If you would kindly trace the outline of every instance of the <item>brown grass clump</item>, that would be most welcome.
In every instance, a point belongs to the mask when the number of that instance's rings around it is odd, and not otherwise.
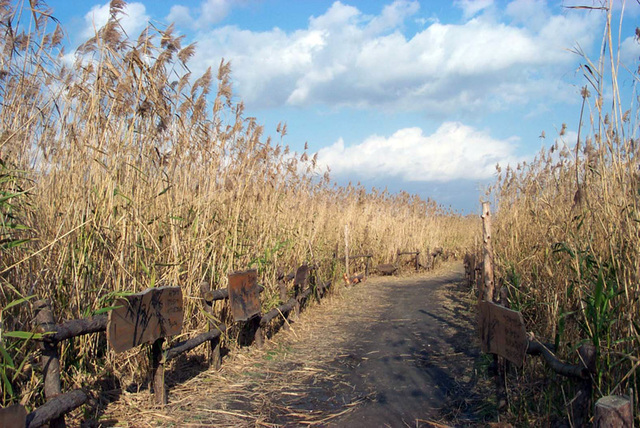
[[[497,265],[514,308],[523,311],[529,328],[542,337],[556,343],[561,357],[577,364],[576,348],[584,342],[596,346],[598,357],[594,399],[609,394],[627,394],[632,387],[637,392],[640,385],[640,325],[637,320],[640,309],[640,180],[638,158],[639,152],[637,131],[638,111],[634,103],[629,111],[623,105],[630,95],[621,92],[617,77],[625,71],[612,42],[617,30],[613,26],[609,5],[602,57],[594,62],[585,57],[582,68],[587,84],[581,91],[582,107],[579,119],[577,141],[568,141],[564,124],[558,138],[548,150],[543,149],[532,162],[499,172],[498,182],[493,190],[498,206],[494,234]],[[570,385],[562,384],[562,388],[542,388],[537,394],[546,396],[515,410],[521,416],[529,412],[566,414],[565,404],[573,398]],[[637,81],[638,73],[633,71],[632,78]],[[637,393],[634,406],[638,408]]]
[[[394,196],[385,191],[368,192],[360,186],[334,187],[328,175],[317,171],[315,155],[292,153],[283,143],[287,126],[278,127],[279,142],[267,137],[255,118],[244,117],[242,103],[233,99],[229,61],[197,78],[185,65],[195,50],[172,31],[149,26],[136,40],[126,36],[119,25],[123,2],[111,2],[111,20],[77,50],[74,64],[65,63],[61,41],[64,34],[42,2],[14,3],[0,0],[0,48],[3,52],[0,68],[0,195],[1,229],[0,288],[1,406],[21,401],[31,407],[42,402],[34,343],[18,339],[7,332],[32,330],[30,299],[50,298],[58,321],[83,317],[105,310],[121,292],[135,292],[151,287],[179,284],[185,297],[185,332],[201,331],[207,325],[198,299],[203,281],[215,288],[226,287],[226,275],[234,270],[257,267],[264,292],[265,310],[277,304],[276,268],[290,269],[305,261],[320,263],[319,275],[328,279],[342,274],[331,259],[348,224],[351,250],[372,252],[378,262],[391,261],[398,249],[462,248],[469,244],[476,221],[443,211],[436,203],[403,193]],[[101,334],[71,340],[62,346],[63,390],[116,375],[126,383],[143,379],[146,357],[137,350],[118,357],[110,352]]]

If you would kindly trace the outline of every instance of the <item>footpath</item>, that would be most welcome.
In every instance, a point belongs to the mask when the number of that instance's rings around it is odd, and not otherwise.
[[[429,427],[482,425],[482,414],[490,413],[486,398],[477,393],[484,370],[478,367],[480,354],[473,309],[474,297],[464,285],[464,271],[461,263],[449,263],[431,272],[419,275],[392,277],[375,277],[348,289],[341,288],[331,297],[305,311],[289,330],[276,333],[261,350],[253,348],[236,351],[227,356],[220,372],[205,370],[194,374],[195,362],[187,358],[178,361],[166,378],[171,392],[169,405],[161,409],[153,406],[147,393],[123,394],[107,408],[101,419],[101,426],[140,427],[244,427],[311,426],[356,427]],[[179,382],[170,386],[172,373]]]

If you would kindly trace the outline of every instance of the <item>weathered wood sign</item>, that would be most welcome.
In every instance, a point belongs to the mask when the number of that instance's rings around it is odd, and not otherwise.
[[[521,313],[487,301],[481,301],[478,306],[481,348],[483,352],[488,353],[497,354],[505,358],[520,367],[522,367],[527,350],[528,342],[524,322]]]
[[[260,313],[261,306],[259,297],[260,289],[257,283],[257,270],[248,270],[234,273],[228,275],[228,292],[231,311],[234,321],[245,321],[254,316]]]
[[[26,422],[27,414],[25,407],[16,403],[15,405],[9,406],[5,408],[0,408],[0,428],[10,428],[14,427],[18,428],[26,426]]]
[[[118,353],[145,343],[150,343],[160,338],[178,334],[181,332],[183,321],[183,301],[181,287],[160,287],[158,288],[149,288],[143,292],[117,299],[115,303],[116,308],[110,311],[107,329],[107,338],[111,348]]]
[[[295,287],[304,288],[307,284],[310,270],[308,265],[304,264],[299,267],[296,272],[295,276],[294,285]]]

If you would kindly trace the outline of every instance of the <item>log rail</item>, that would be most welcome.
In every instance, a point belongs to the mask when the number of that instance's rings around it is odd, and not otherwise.
[[[532,332],[522,339],[522,343],[526,342],[525,349],[526,355],[541,356],[549,368],[557,374],[577,381],[577,393],[567,406],[570,418],[569,424],[573,426],[587,426],[592,405],[591,401],[593,393],[593,380],[596,375],[596,363],[597,355],[595,345],[583,344],[578,350],[579,364],[568,364],[557,358],[551,345],[545,344],[535,339]],[[466,280],[470,288],[477,284],[479,310],[482,314],[481,306],[487,307],[487,302],[496,303],[499,295],[501,312],[507,311],[508,302],[504,287],[496,288],[493,265],[494,256],[491,241],[491,216],[489,202],[482,202],[483,243],[482,260],[478,254],[466,254],[464,260]],[[633,426],[632,412],[627,410],[630,406],[631,400],[626,396],[606,396],[597,401],[593,427]],[[499,407],[506,377],[508,362],[501,357],[508,358],[508,353],[495,346],[494,361],[497,370],[496,383]],[[499,329],[485,325],[479,316],[481,336],[481,342],[488,337],[495,337],[501,333]],[[486,334],[481,331],[488,328],[490,333]],[[493,349],[483,351],[494,353]],[[496,317],[496,325],[501,322]],[[524,333],[524,321],[521,321]],[[521,320],[521,315],[517,313]]]
[[[63,393],[61,389],[60,370],[60,343],[84,335],[107,332],[110,317],[105,313],[81,319],[63,321],[56,325],[49,300],[40,300],[34,303],[35,323],[37,331],[44,335],[36,340],[40,342],[45,403],[27,415],[23,406],[17,405],[0,410],[0,421],[18,415],[18,420],[23,420],[25,428],[33,428],[45,425],[57,428],[66,426],[64,415],[91,400],[92,396],[89,390],[82,388]],[[262,346],[268,326],[273,321],[280,317],[284,320],[282,327],[287,329],[292,321],[297,319],[301,309],[312,295],[318,300],[325,296],[332,285],[332,281],[322,282],[313,281],[312,273],[317,266],[304,264],[295,271],[287,275],[280,272],[277,277],[280,290],[281,305],[263,314],[259,314],[247,320],[244,324],[253,334],[251,343]],[[219,370],[221,363],[221,339],[228,330],[229,326],[208,321],[208,330],[189,339],[176,343],[165,349],[164,344],[165,338],[156,339],[151,345],[151,370],[152,388],[157,403],[164,406],[168,401],[168,394],[165,384],[165,364],[180,355],[208,342],[208,360],[211,367]],[[207,283],[201,285],[200,298],[207,313],[213,315],[215,301],[229,300],[229,289],[211,289]],[[365,279],[369,274],[369,267],[373,254],[347,255],[350,260],[365,258]],[[419,258],[420,250],[413,252],[398,251],[397,256],[412,254],[416,257],[416,270],[420,267]],[[287,299],[289,292],[287,284],[293,281],[292,296]],[[259,292],[264,291],[263,287],[259,285]],[[339,259],[334,256],[334,260],[345,260],[346,258]]]
[[[84,335],[107,332],[109,318],[105,313],[86,318],[66,321],[56,325],[49,300],[40,300],[34,303],[35,317],[34,321],[39,332],[44,335],[38,339],[42,352],[41,363],[43,372],[45,403],[28,414],[24,411],[24,407],[19,405],[0,410],[0,419],[18,414],[25,413],[27,417],[17,418],[23,421],[26,428],[34,428],[46,425],[57,428],[66,426],[64,415],[72,411],[90,400],[92,394],[84,388],[62,393],[60,377],[60,342]],[[224,324],[216,325],[210,322],[208,331],[163,349],[164,338],[157,339],[151,346],[151,376],[156,403],[163,405],[168,402],[168,393],[164,383],[165,364],[180,355],[206,343],[210,343],[209,362],[212,367],[219,369],[221,363],[220,350],[221,337],[228,331],[228,326]],[[309,272],[313,270],[313,266],[303,265],[298,269],[297,273],[283,276],[282,280],[294,280],[294,295],[287,301],[278,307],[247,321],[247,324],[256,324],[257,328],[254,332],[254,343],[261,347],[264,340],[264,331],[268,324],[279,316],[284,316],[286,326],[290,321],[287,317],[293,312],[298,315],[301,308],[313,293],[319,299],[324,296],[331,286],[331,282],[323,282],[319,284],[309,284]],[[228,288],[212,290],[204,283],[201,289],[201,297],[207,312],[213,313],[213,302],[229,299]],[[258,286],[258,292],[264,291],[264,287]]]

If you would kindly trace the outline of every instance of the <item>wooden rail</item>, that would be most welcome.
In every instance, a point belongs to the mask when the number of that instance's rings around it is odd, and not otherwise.
[[[495,289],[493,262],[493,252],[491,242],[491,218],[489,205],[486,201],[482,206],[483,234],[483,255],[482,268],[478,269],[478,257],[474,254],[467,254],[464,259],[465,263],[465,276],[470,286],[477,282],[478,286],[478,303],[481,343],[484,352],[494,354],[494,360],[497,370],[496,382],[499,406],[501,401],[509,361],[522,365],[525,355],[541,356],[552,371],[560,375],[573,379],[578,382],[578,392],[569,405],[570,422],[571,426],[586,426],[589,420],[589,413],[591,408],[592,380],[596,365],[596,348],[592,345],[582,345],[578,350],[580,364],[567,364],[558,359],[549,345],[546,345],[535,339],[531,332],[527,335],[521,313],[506,308],[507,302],[506,294],[500,296],[501,305],[495,303],[500,291]],[[482,274],[482,280],[478,279],[480,270]]]
[[[55,324],[50,302],[45,300],[34,302],[35,323],[37,331],[44,335],[38,340],[41,348],[41,362],[46,403],[27,414],[22,406],[17,405],[6,409],[0,409],[0,420],[6,417],[18,415],[18,420],[25,421],[13,425],[32,428],[44,425],[57,428],[66,426],[64,415],[84,404],[92,397],[86,389],[78,389],[63,393],[61,392],[59,343],[84,335],[106,332],[109,328],[110,316],[103,314],[81,319],[65,321],[59,324]],[[282,304],[263,314],[259,314],[241,322],[252,338],[249,344],[262,346],[269,324],[280,317],[283,321],[282,328],[286,328],[297,319],[301,309],[313,294],[318,300],[325,296],[333,283],[312,281],[312,273],[317,266],[304,264],[289,274],[279,273],[277,277]],[[215,317],[211,316],[206,331],[186,340],[176,343],[165,349],[165,337],[161,337],[150,342],[151,354],[150,376],[152,389],[157,403],[161,405],[168,403],[168,392],[165,385],[165,365],[180,355],[208,343],[208,360],[210,367],[217,369],[221,366],[221,341],[223,336],[229,329],[228,325],[212,322]],[[201,284],[200,297],[206,312],[210,315],[214,314],[214,302],[222,300],[229,300],[229,289],[211,289],[208,284]],[[369,264],[374,255],[370,254],[347,255],[352,260],[365,258],[365,278],[369,273]],[[398,256],[411,254],[416,256],[416,270],[420,267],[419,260],[420,250],[413,252],[398,251]],[[293,281],[292,296],[288,298],[289,291],[287,285]],[[258,294],[264,290],[263,286],[258,286]],[[149,289],[141,294],[157,289]]]
[[[398,251],[397,254],[397,258],[399,258],[399,256],[408,255],[413,255],[415,258],[415,271],[419,271],[421,265],[420,264],[420,252],[421,251],[418,250],[414,251]]]
[[[84,404],[91,398],[90,392],[82,388],[63,393],[61,392],[59,343],[82,335],[99,333],[107,331],[110,317],[103,314],[82,319],[65,321],[59,324],[55,324],[50,302],[46,300],[41,300],[34,303],[36,329],[44,336],[39,340],[42,354],[41,362],[46,403],[27,414],[22,406],[18,405],[5,409],[0,409],[0,421],[12,421],[11,426],[33,428],[46,425],[57,428],[66,426],[64,415]],[[217,370],[221,365],[220,344],[222,336],[230,328],[223,324],[219,325],[209,322],[208,331],[164,349],[164,337],[155,340],[151,345],[151,374],[153,392],[157,403],[162,405],[168,403],[168,392],[165,385],[165,363],[192,349],[209,342],[209,364]],[[255,328],[253,334],[253,343],[261,347],[264,342],[265,330],[269,323],[279,316],[283,316],[285,329],[292,321],[291,317],[297,317],[301,309],[313,293],[317,299],[322,298],[330,287],[332,282],[316,284],[310,283],[310,273],[315,268],[306,264],[299,267],[295,273],[282,276],[281,280],[294,280],[293,295],[288,301],[264,314],[260,314],[246,321],[248,328]],[[201,286],[201,297],[207,312],[213,314],[213,302],[230,299],[228,289],[211,290],[207,284]],[[265,290],[263,286],[257,286],[258,294]]]
[[[348,260],[352,260],[356,259],[365,258],[365,271],[364,276],[365,278],[369,276],[370,262],[373,256],[372,254],[360,254],[352,255],[348,254]],[[340,258],[335,259],[342,262],[347,262],[347,257],[342,257]]]

